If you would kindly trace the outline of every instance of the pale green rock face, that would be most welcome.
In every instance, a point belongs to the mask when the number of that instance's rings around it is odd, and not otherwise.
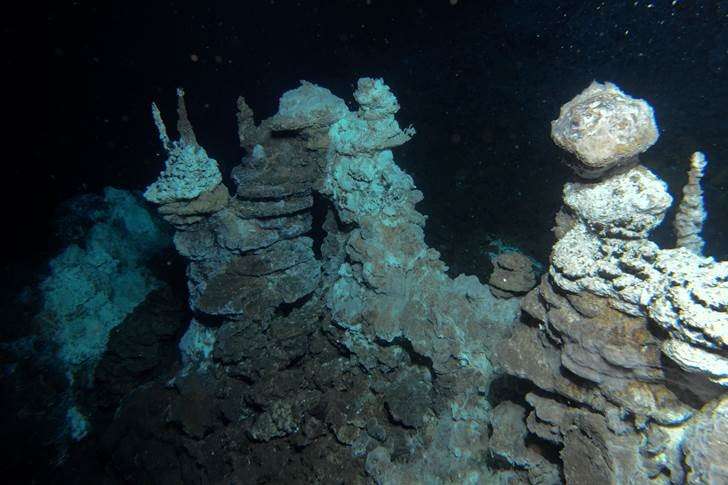
[[[355,334],[346,343],[354,353],[370,348],[365,342],[374,335],[388,343],[400,338],[408,340],[417,351],[432,358],[436,370],[454,358],[461,366],[476,369],[484,376],[491,375],[492,367],[475,335],[486,328],[485,322],[496,325],[500,322],[510,323],[518,313],[519,300],[498,300],[474,277],[461,276],[454,280],[448,278],[436,252],[428,249],[424,241],[424,217],[416,211],[415,205],[422,197],[411,177],[396,165],[391,148],[408,141],[415,130],[400,128],[394,116],[399,107],[393,94],[381,80],[365,78],[360,80],[354,96],[360,104],[360,109],[335,123],[328,132],[330,141],[323,189],[334,203],[341,220],[359,227],[352,232],[347,245],[347,254],[355,264],[343,264],[326,301],[337,324]],[[443,339],[432,342],[425,337],[426,332],[437,332]],[[484,325],[469,324],[476,320]]]
[[[109,334],[159,283],[144,265],[146,259],[171,243],[169,236],[143,205],[131,193],[109,188],[104,195],[109,208],[107,218],[93,227],[87,237],[83,246],[71,245],[50,262],[51,273],[41,284],[44,302],[41,317],[47,324],[43,330],[58,346],[58,356],[68,367],[93,365],[105,350]]]
[[[193,319],[178,345],[184,366],[194,363],[198,363],[204,367],[211,359],[216,339],[215,333],[213,329],[204,326]]]
[[[357,89],[354,94],[355,99],[360,106],[359,114],[362,118],[369,119],[379,119],[393,116],[400,108],[397,99],[388,86],[384,83],[382,79],[362,78],[358,80]]]
[[[154,183],[149,186],[144,193],[144,197],[149,201],[158,204],[162,204],[193,199],[204,193],[213,189],[223,181],[216,161],[208,156],[205,150],[198,145],[179,142],[173,142],[173,146],[170,150],[169,157],[165,163],[165,169]]]
[[[413,129],[402,130],[394,118],[369,120],[357,117],[349,116],[334,124],[329,133],[332,145],[336,151],[342,154],[353,154],[365,152],[370,153],[398,146],[408,141],[414,133]]]
[[[73,440],[78,441],[82,440],[88,433],[90,427],[87,418],[80,412],[76,406],[73,406],[67,411],[66,420],[70,436]]]
[[[411,177],[400,169],[394,164],[392,152],[386,149],[373,157],[361,156],[341,157],[332,170],[330,185],[334,197],[340,205],[341,215],[344,220],[352,220],[354,215],[379,214],[387,218],[396,216],[397,212],[401,210],[403,205],[409,202],[409,192],[414,190],[414,184]]]
[[[358,112],[349,114],[331,126],[328,135],[330,139],[327,170],[323,188],[338,205],[342,220],[353,221],[362,216],[369,215],[380,218],[384,225],[395,225],[407,218],[418,198],[412,178],[396,165],[390,148],[401,145],[409,140],[414,133],[412,127],[402,130],[394,117],[399,107],[395,97],[381,79],[362,78],[358,82],[358,88],[353,97],[361,104]]]

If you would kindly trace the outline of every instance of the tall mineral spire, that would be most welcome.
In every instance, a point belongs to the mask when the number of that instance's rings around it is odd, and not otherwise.
[[[705,243],[701,236],[702,227],[707,215],[704,207],[701,181],[707,161],[704,154],[696,151],[691,157],[691,164],[688,174],[688,182],[683,188],[683,197],[678,207],[674,222],[677,239],[676,246],[685,248],[696,254],[701,255]]]

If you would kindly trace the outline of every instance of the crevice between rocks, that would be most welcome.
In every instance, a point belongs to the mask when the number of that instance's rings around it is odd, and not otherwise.
[[[410,340],[402,336],[397,336],[390,342],[379,337],[375,337],[375,343],[383,347],[397,346],[404,350],[408,355],[412,365],[423,367],[427,369],[431,376],[433,385],[437,378],[437,374],[434,368],[433,362],[431,358],[416,351],[413,346]]]

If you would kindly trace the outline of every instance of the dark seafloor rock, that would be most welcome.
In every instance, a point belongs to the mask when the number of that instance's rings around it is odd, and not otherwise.
[[[256,127],[242,98],[238,103],[240,140],[249,154],[234,171],[235,195],[227,200],[220,185],[192,199],[173,200],[160,205],[160,213],[176,227],[175,246],[188,260],[189,301],[199,323],[190,326],[183,350],[184,367],[173,377],[162,377],[128,394],[102,441],[116,473],[127,481],[169,483],[418,483],[432,479],[444,483],[486,479],[489,424],[487,389],[493,376],[484,342],[493,345],[515,316],[519,299],[498,302],[474,277],[447,278],[437,254],[424,246],[421,217],[412,206],[421,198],[408,176],[394,166],[388,148],[406,142],[412,130],[401,131],[393,117],[398,108],[395,97],[380,80],[362,79],[355,94],[361,109],[353,113],[327,90],[307,83],[283,96],[278,113]],[[178,149],[196,142],[188,122],[183,121],[187,134],[170,153],[167,170],[176,170]],[[392,466],[386,469],[369,466],[369,455],[386,459]],[[184,161],[209,168],[208,157]]]
[[[536,273],[533,264],[529,258],[522,254],[514,252],[504,252],[496,257],[494,261],[494,268],[489,278],[488,282],[491,287],[491,292],[496,296],[506,298],[516,295],[524,295],[536,285]]]
[[[97,421],[103,417],[108,422],[122,399],[136,388],[160,376],[168,375],[177,367],[179,359],[178,341],[187,323],[189,315],[185,300],[167,286],[151,293],[144,302],[129,315],[122,324],[112,330],[107,348],[95,370],[92,395],[86,404],[95,408],[94,417]]]
[[[499,461],[508,467],[518,470],[525,470],[524,482],[536,484],[553,484],[560,483],[561,479],[557,465],[549,461],[536,450],[536,445],[532,443],[527,444],[526,439],[529,431],[526,426],[524,418],[526,411],[522,406],[509,401],[504,401],[494,408],[492,412],[492,418],[493,434],[490,440],[490,451],[498,467]]]

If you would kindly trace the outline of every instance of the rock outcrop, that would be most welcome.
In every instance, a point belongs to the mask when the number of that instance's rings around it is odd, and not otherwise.
[[[728,310],[728,263],[705,258],[683,248],[663,250],[646,238],[662,220],[672,201],[662,180],[640,165],[595,181],[567,183],[564,189],[564,207],[557,218],[557,241],[552,251],[549,269],[538,287],[523,298],[523,315],[506,344],[497,349],[498,361],[508,374],[530,381],[537,388],[524,397],[532,409],[525,420],[531,435],[558,445],[566,483],[720,483],[725,475],[724,466],[705,466],[708,461],[720,462],[728,451],[728,442],[715,438],[711,429],[716,429],[726,393]],[[694,449],[699,449],[701,465],[691,464]],[[617,142],[610,150],[622,150]],[[572,109],[568,104],[561,113]]]
[[[612,85],[597,85],[561,113],[574,123],[554,123],[555,134],[586,124],[571,140],[584,165],[577,173],[605,179],[567,183],[549,267],[537,285],[535,269],[527,258],[510,252],[497,257],[489,287],[470,276],[449,277],[438,253],[424,244],[425,217],[414,208],[422,198],[411,177],[397,167],[392,150],[414,136],[413,128],[401,129],[396,119],[398,100],[381,79],[362,78],[356,86],[356,112],[328,90],[307,82],[282,96],[278,113],[258,125],[243,98],[238,99],[238,136],[246,155],[232,173],[233,188],[201,179],[200,186],[159,199],[159,211],[175,228],[174,245],[188,263],[189,306],[195,316],[180,342],[181,366],[128,395],[100,442],[120,476],[129,481],[185,482],[281,482],[293,476],[305,483],[701,483],[720,482],[726,474],[719,457],[725,454],[726,265],[683,249],[662,249],[647,239],[673,202],[663,182],[635,160],[655,139],[650,107],[625,95]],[[187,120],[178,143],[161,138],[167,147],[196,144]],[[178,180],[193,181],[195,177],[181,172]],[[136,450],[157,450],[140,457]]]
[[[391,149],[411,139],[413,128],[401,129],[394,117],[399,108],[394,94],[380,79],[361,78],[353,95],[360,107],[351,113],[344,102],[325,89],[307,82],[282,96],[277,114],[257,125],[244,99],[238,99],[238,135],[247,154],[232,172],[233,190],[205,183],[194,198],[163,199],[158,211],[175,226],[174,245],[188,261],[189,304],[196,317],[180,343],[185,365],[179,373],[145,387],[124,403],[104,442],[121,474],[141,480],[149,476],[165,476],[172,482],[187,472],[204,481],[245,476],[248,481],[283,479],[295,475],[305,482],[402,483],[403,479],[452,483],[493,479],[487,456],[490,425],[488,390],[493,374],[489,354],[518,313],[520,297],[498,300],[474,277],[449,278],[437,252],[424,244],[424,217],[413,208],[422,197],[409,176],[396,166]],[[197,462],[192,473],[185,461],[161,454],[140,465],[121,450],[168,447],[169,442],[181,447]],[[174,427],[161,426],[159,420],[172,420]],[[154,401],[161,407],[144,408]]]
[[[493,261],[494,269],[488,281],[491,291],[495,296],[503,298],[508,298],[516,295],[520,296],[524,295],[536,286],[537,282],[536,272],[533,264],[529,258],[520,253],[509,251],[496,256]]]
[[[137,194],[107,186],[102,195],[83,194],[66,203],[65,213],[56,223],[60,234],[68,245],[48,261],[44,276],[37,284],[37,307],[27,309],[27,318],[16,322],[24,325],[25,336],[0,343],[2,359],[3,428],[6,432],[6,459],[10,476],[20,476],[18,470],[28,473],[27,464],[32,463],[61,464],[68,458],[68,451],[96,430],[93,409],[97,407],[95,392],[96,376],[104,374],[116,382],[105,389],[112,391],[102,398],[115,406],[119,403],[111,394],[118,390],[116,398],[135,387],[137,376],[153,374],[163,357],[159,347],[154,348],[151,357],[129,349],[139,342],[150,347],[156,344],[158,335],[165,334],[175,347],[174,332],[163,328],[145,335],[137,334],[121,343],[119,334],[129,335],[128,327],[136,327],[135,318],[148,301],[159,300],[154,296],[167,290],[159,266],[171,253],[171,234],[164,222],[151,211]],[[37,467],[26,479],[41,478],[57,469]]]

